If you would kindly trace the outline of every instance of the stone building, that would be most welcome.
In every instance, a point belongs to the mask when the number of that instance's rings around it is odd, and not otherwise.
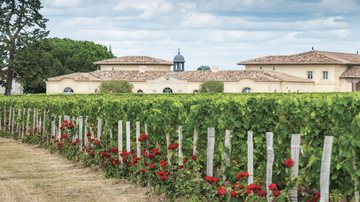
[[[239,65],[245,65],[245,70],[227,70],[222,71],[217,68],[212,68],[211,71],[185,71],[185,60],[179,51],[172,62],[148,56],[125,56],[96,62],[94,63],[100,65],[100,70],[92,72],[82,73],[76,73],[49,78],[46,83],[47,94],[72,93],[86,94],[91,93],[97,93],[100,83],[107,80],[125,80],[133,84],[135,93],[193,93],[198,91],[199,87],[204,81],[215,80],[224,82],[224,92],[331,92],[338,91],[343,92],[360,90],[359,82],[360,78],[360,56],[356,54],[338,53],[319,51],[313,51],[287,56],[268,56],[240,62]]]

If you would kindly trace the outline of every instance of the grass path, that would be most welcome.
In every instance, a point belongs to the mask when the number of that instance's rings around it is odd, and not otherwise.
[[[0,202],[27,201],[37,201],[41,202],[46,201],[56,202],[71,201],[109,201],[113,202],[117,201],[121,202],[132,201],[159,201],[157,197],[147,195],[149,189],[137,186],[125,180],[113,179],[106,179],[101,172],[94,171],[88,168],[84,168],[69,161],[57,155],[48,153],[49,151],[33,146],[22,144],[13,140],[4,138],[0,138]]]

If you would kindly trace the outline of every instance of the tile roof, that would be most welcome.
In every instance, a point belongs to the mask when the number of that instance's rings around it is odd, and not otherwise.
[[[100,61],[94,63],[94,64],[105,65],[130,65],[128,64],[135,65],[172,65],[173,63],[169,61],[164,60],[148,56],[122,56],[124,57],[113,58]]]
[[[159,71],[147,71],[143,72],[135,71],[97,71],[86,73],[77,73],[50,78],[49,77],[48,81],[59,81],[66,78],[71,78],[78,81],[93,81],[116,80],[124,80],[134,82],[143,82],[149,80],[153,80],[162,77],[168,78],[172,77],[179,80],[186,80],[192,82],[202,82],[210,80],[214,80],[228,82],[236,82],[242,79],[251,79],[255,81],[262,82],[276,82],[280,81],[295,82],[312,83],[313,81],[305,79],[274,71],[254,70],[231,70],[227,71],[220,71],[216,72],[208,71],[187,71],[181,72]]]
[[[78,81],[100,81],[102,80],[94,76],[90,73],[82,73],[78,72],[76,73],[75,73],[64,75],[54,77],[50,78],[48,78],[48,81],[59,81],[65,79],[72,79]]]
[[[351,66],[347,68],[340,76],[340,78],[360,78],[360,66]]]
[[[261,57],[249,60],[243,61],[236,63],[239,65],[262,64],[276,64],[280,65],[285,64],[331,64],[354,65],[360,65],[360,54],[355,54],[335,52],[320,51],[314,50],[315,51],[310,51],[298,54],[292,55],[269,56]]]

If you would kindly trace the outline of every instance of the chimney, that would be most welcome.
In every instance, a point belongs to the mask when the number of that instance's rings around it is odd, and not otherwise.
[[[211,72],[217,73],[219,70],[220,69],[219,66],[215,65],[212,65],[211,70]]]

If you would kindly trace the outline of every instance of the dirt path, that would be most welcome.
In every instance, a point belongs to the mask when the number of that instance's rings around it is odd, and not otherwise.
[[[123,202],[130,201],[159,201],[156,197],[147,195],[149,189],[140,187],[125,180],[111,179],[104,178],[102,172],[96,172],[86,168],[76,165],[57,155],[51,154],[46,150],[32,146],[22,144],[10,139],[0,138],[0,202],[15,201],[49,201],[53,202],[74,201],[119,201]]]

